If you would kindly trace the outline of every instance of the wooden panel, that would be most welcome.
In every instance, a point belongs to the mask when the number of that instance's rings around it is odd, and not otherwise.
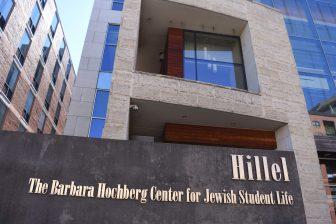
[[[183,30],[175,28],[168,28],[167,54],[166,56],[167,62],[167,75],[172,76],[183,78],[183,49],[184,43]]]
[[[166,124],[164,134],[164,138],[165,142],[180,143],[196,144],[207,145],[222,146],[244,148],[258,149],[273,150],[277,148],[275,133],[271,131],[250,130],[244,129],[240,129],[222,128],[214,127],[198,126],[175,124]]]

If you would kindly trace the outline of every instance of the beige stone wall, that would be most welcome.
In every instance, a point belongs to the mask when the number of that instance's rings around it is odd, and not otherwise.
[[[248,27],[252,45],[250,49],[254,54],[256,70],[260,89],[258,94],[212,85],[163,76],[162,75],[137,72],[135,70],[138,40],[141,0],[126,0],[122,20],[118,46],[116,56],[114,78],[109,101],[108,116],[103,137],[115,139],[128,139],[130,98],[144,99],[210,109],[280,121],[288,124],[277,131],[278,150],[293,150],[296,156],[305,208],[308,223],[330,224],[331,222],[326,194],[324,190],[320,168],[312,132],[303,94],[300,85],[299,79],[282,15],[275,11],[257,4],[244,0],[211,0],[207,1],[181,0],[171,1],[186,5],[197,7],[239,18],[248,22]]]

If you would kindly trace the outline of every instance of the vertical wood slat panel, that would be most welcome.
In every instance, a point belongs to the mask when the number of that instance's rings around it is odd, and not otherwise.
[[[182,29],[172,28],[168,28],[167,50],[167,75],[182,78],[184,77],[183,72],[183,52],[184,40],[183,31]]]

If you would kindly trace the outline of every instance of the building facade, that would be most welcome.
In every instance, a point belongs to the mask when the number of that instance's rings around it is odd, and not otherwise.
[[[71,99],[72,89],[75,78],[75,73],[58,13],[56,4],[54,0],[31,0],[27,1],[9,0],[1,0],[0,5],[0,98],[0,129],[12,131],[24,131],[37,133],[56,134],[62,134],[64,129],[68,110]]]
[[[307,223],[332,223],[330,208],[323,183],[326,176],[322,175],[307,108],[313,108],[316,102],[315,97],[328,99],[327,93],[317,90],[320,86],[334,85],[332,75],[327,73],[323,76],[308,73],[314,71],[331,71],[329,66],[318,61],[315,53],[302,53],[302,49],[316,51],[314,47],[305,47],[305,44],[314,45],[314,41],[306,42],[288,37],[286,26],[288,22],[279,11],[255,2],[245,0],[227,1],[220,0],[202,1],[180,0],[169,1],[153,0],[128,0],[124,1],[96,0],[91,17],[82,56],[65,130],[66,135],[127,140],[225,146],[295,152]],[[292,53],[291,42],[297,42],[300,48]],[[300,63],[296,63],[297,55],[307,56]],[[301,86],[303,82],[308,86],[303,92]],[[304,96],[311,96],[306,105]],[[317,65],[309,66],[309,59]]]
[[[312,124],[312,130],[318,141],[318,149],[321,160],[322,172],[324,174],[326,187],[330,202],[331,212],[334,216],[334,222],[336,223],[335,213],[336,203],[336,149],[329,150],[330,143],[335,143],[336,135],[335,90],[336,77],[335,69],[336,47],[336,5],[334,1],[311,0],[293,0],[289,1],[277,0],[260,0],[256,1],[278,9],[284,16],[288,34],[290,39],[300,78]],[[325,148],[321,145],[329,145]],[[336,148],[335,144],[333,148]]]

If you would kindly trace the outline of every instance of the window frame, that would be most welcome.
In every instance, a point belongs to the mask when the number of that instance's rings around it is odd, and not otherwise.
[[[42,16],[42,12],[39,5],[39,4],[37,0],[34,6],[33,11],[32,10],[31,15],[28,21],[28,25],[27,26],[32,34],[34,35],[36,31]],[[36,25],[33,24],[32,18],[35,8],[36,7],[39,13],[39,15]]]
[[[33,81],[32,83],[35,90],[38,91],[40,86],[44,71],[44,67],[41,61],[39,61],[34,74]],[[41,74],[38,76],[37,77],[38,71],[40,71],[39,68],[41,68]]]
[[[52,46],[52,37],[51,39],[49,34],[47,34],[47,38],[45,40],[44,44],[42,48],[41,58],[42,58],[44,63],[45,65],[47,61],[49,57],[49,56]],[[44,48],[45,50],[45,44],[49,39],[50,45],[47,52],[45,54]]]
[[[18,82],[18,81],[20,77],[21,71],[18,65],[13,61],[7,74],[6,80],[3,86],[3,90],[4,94],[9,101],[10,103],[14,95]],[[10,72],[12,69],[12,67],[15,67],[17,69],[18,73],[14,84],[12,89],[9,88],[9,83],[7,83],[9,76]],[[10,96],[8,96],[8,93],[10,89]]]
[[[60,22],[58,12],[56,11],[50,25],[50,30],[49,28],[50,32],[50,35],[53,40],[55,36]],[[55,18],[57,19],[57,23],[54,31],[52,28],[53,28],[53,23]]]
[[[25,35],[26,33],[29,39],[29,44],[28,44],[26,52],[23,54],[20,49],[22,45],[21,44],[22,41],[24,36],[22,36],[18,47],[17,48],[16,53],[15,51],[15,56],[17,59],[20,65],[23,66],[25,62],[29,51],[32,43],[32,39],[30,35],[28,30],[26,28],[24,34]]]
[[[22,116],[27,124],[28,123],[29,123],[30,118],[31,116],[31,112],[34,105],[35,99],[36,98],[32,90],[29,90],[25,103],[25,105],[23,109]],[[32,96],[31,105],[29,107],[29,111],[26,111],[27,104],[28,102],[29,96]]]
[[[47,112],[48,111],[49,111],[53,96],[54,92],[53,86],[50,84],[48,88],[48,89],[44,102],[44,106]],[[51,92],[50,97],[50,99],[48,99],[49,92]],[[52,91],[49,91],[50,90]]]
[[[123,11],[124,7],[124,5],[125,1],[123,0],[113,0],[112,3],[111,10],[117,11],[121,11],[119,12]],[[119,5],[122,5],[121,10],[114,8],[114,5],[115,3]]]
[[[59,123],[59,119],[61,114],[61,110],[62,108],[60,103],[58,102],[55,113],[54,118],[54,123],[56,127],[57,127]]]
[[[14,0],[10,0],[12,1],[12,5],[10,10],[8,14],[8,16],[4,22],[3,27],[1,26],[1,22],[0,25],[0,34],[2,30],[3,31],[4,31],[8,23],[9,19],[11,16],[16,5],[16,1]]]
[[[242,49],[242,44],[240,36],[227,35],[215,33],[199,31],[190,30],[186,29],[183,29],[183,47],[182,58],[183,76],[184,78],[185,72],[184,74],[185,62],[185,58],[192,59],[194,60],[195,64],[195,72],[196,80],[194,81],[198,81],[197,60],[200,60],[205,61],[197,58],[197,41],[196,37],[197,33],[223,37],[231,38],[236,39],[239,43],[239,52],[241,56],[241,58],[242,64],[236,63],[224,62],[236,66],[238,65],[242,67],[243,74],[244,80],[244,89],[234,87],[230,86],[225,86],[223,87],[227,87],[240,90],[248,91],[248,87],[246,73],[244,59],[244,57]],[[185,43],[184,39],[185,35],[186,32],[193,33],[194,39],[194,51],[195,53],[194,58],[185,57],[184,53],[185,49]],[[224,86],[215,83],[211,83],[205,82],[204,83],[217,85],[222,86]],[[203,82],[204,81],[199,81],[201,82]]]

